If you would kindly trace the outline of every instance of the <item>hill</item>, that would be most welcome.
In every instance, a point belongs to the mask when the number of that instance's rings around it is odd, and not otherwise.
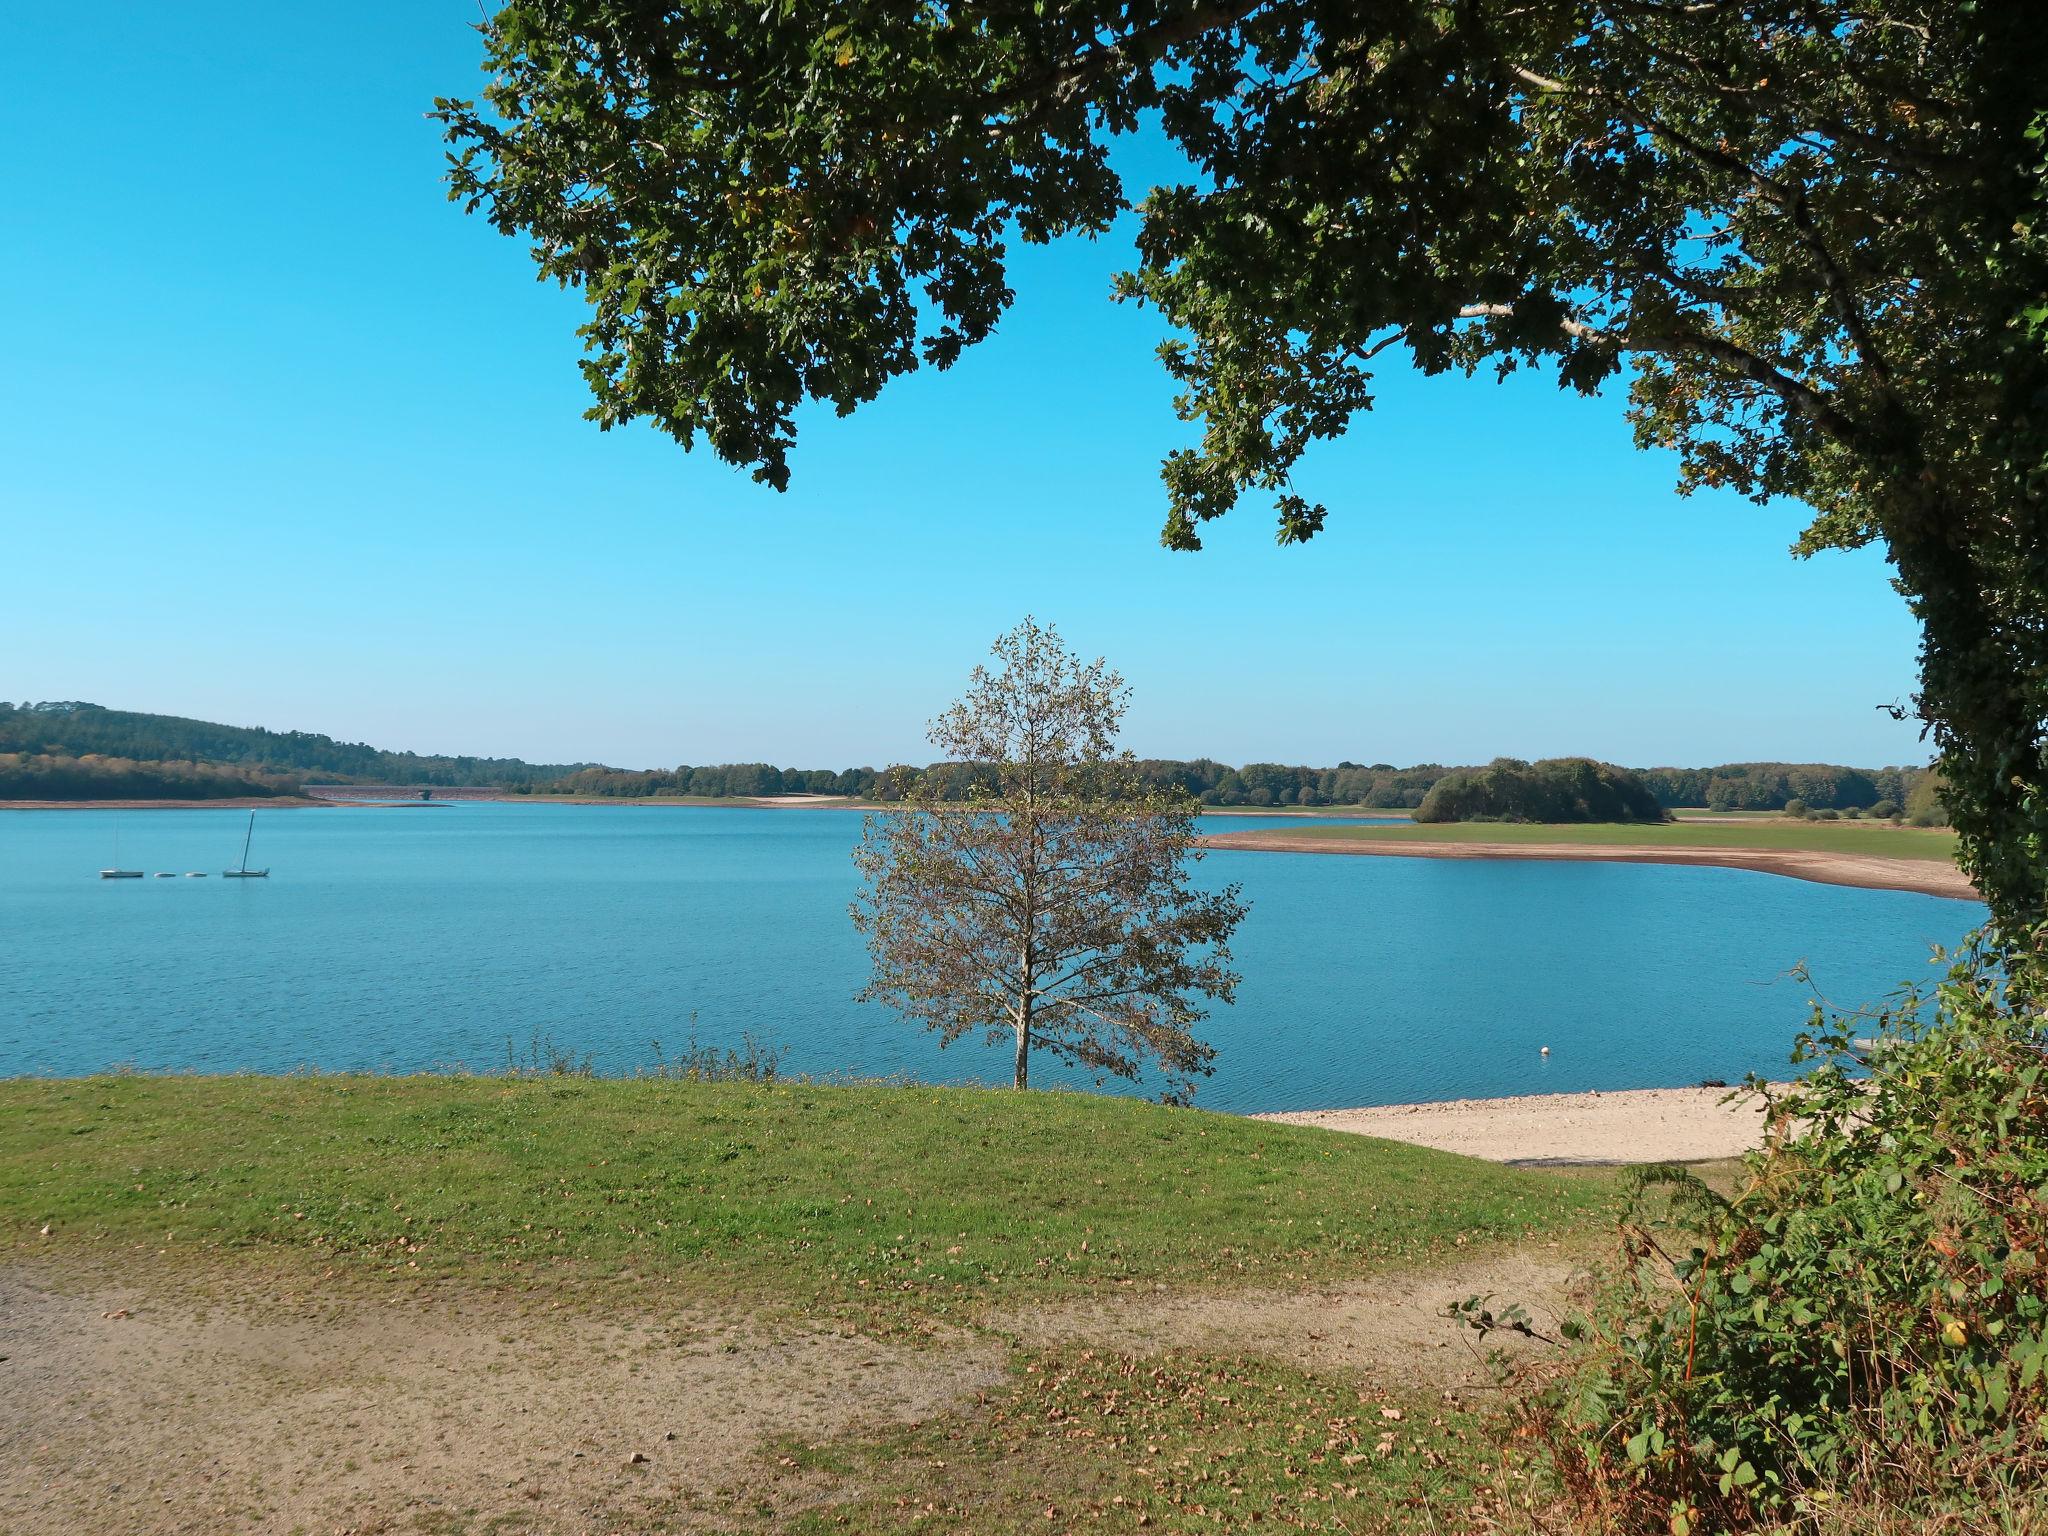
[[[517,759],[391,751],[315,733],[237,726],[78,702],[0,703],[0,801],[285,796],[311,781],[497,786],[512,791],[604,798],[748,798],[800,793],[890,799],[894,771],[863,767],[801,769],[757,761],[630,771],[593,763],[539,764]],[[1439,780],[1487,772],[1477,767],[1341,763],[1332,768],[1255,762],[1236,767],[1203,758],[1141,760],[1138,771],[1152,785],[1183,789],[1204,805],[1221,808],[1344,807],[1400,812],[1418,810]],[[1659,806],[1778,811],[1795,799],[1811,810],[1864,810],[1887,801],[1902,806],[1928,771],[1921,767],[1854,768],[1836,765],[1753,762],[1702,768],[1646,768],[1632,771]],[[951,797],[964,798],[976,775],[966,764],[935,764],[919,771],[944,775]]]
[[[512,786],[554,781],[577,771],[583,764],[531,764],[515,758],[428,755],[380,749],[313,733],[227,725],[182,717],[111,709],[96,704],[71,701],[14,705],[0,701],[0,799],[207,798],[291,795],[306,781],[351,781],[446,785],[475,784]]]

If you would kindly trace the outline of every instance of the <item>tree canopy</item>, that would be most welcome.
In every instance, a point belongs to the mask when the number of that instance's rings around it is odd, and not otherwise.
[[[587,297],[584,370],[603,426],[644,418],[783,487],[798,406],[816,399],[847,413],[917,366],[946,367],[991,331],[1009,304],[1008,243],[1104,229],[1127,206],[1141,211],[1136,258],[1119,296],[1157,307],[1175,330],[1161,357],[1197,439],[1165,462],[1165,542],[1187,550],[1248,491],[1272,498],[1283,542],[1312,537],[1328,513],[1291,488],[1299,457],[1371,405],[1373,359],[1396,347],[1427,373],[1541,367],[1586,393],[1625,373],[1637,442],[1677,452],[1681,486],[1799,499],[1815,510],[1800,551],[1883,542],[1923,629],[1921,712],[1948,762],[1948,800],[1974,874],[2001,917],[2038,915],[2048,894],[2043,503],[2048,483],[2043,117],[2035,7],[1934,0],[1434,0],[1176,0],[962,8],[899,0],[818,10],[776,0],[513,0],[482,25],[490,83],[480,103],[444,98],[454,197],[530,243],[542,271]],[[1152,113],[1190,162],[1185,180],[1135,196],[1112,170],[1106,144]]]
[[[1231,1002],[1237,984],[1228,941],[1247,910],[1237,885],[1202,890],[1191,877],[1198,859],[1195,803],[1183,792],[1149,788],[1114,744],[1129,694],[1102,660],[1086,664],[1065,648],[1056,630],[1027,619],[993,647],[998,668],[976,667],[968,691],[931,726],[930,738],[952,761],[981,766],[965,805],[944,802],[929,776],[914,787],[902,812],[869,817],[855,859],[866,881],[852,915],[867,938],[874,971],[863,998],[885,1002],[937,1032],[943,1045],[977,1032],[1014,1047],[1014,1087],[1027,1088],[1032,1053],[1039,1050],[1099,1075],[1135,1080],[1154,1065],[1165,1076],[1168,1099],[1186,1101],[1214,1055],[1193,1033],[1209,1000]]]
[[[1585,758],[1552,759],[1533,763],[1503,757],[1482,770],[1449,774],[1433,786],[1413,817],[1418,822],[1501,820],[1556,823],[1664,821],[1666,815],[1652,792],[1629,771]]]

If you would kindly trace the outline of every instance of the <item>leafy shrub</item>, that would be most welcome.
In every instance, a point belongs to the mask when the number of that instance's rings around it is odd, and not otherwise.
[[[1691,1533],[1814,1520],[1831,1508],[1907,1510],[1940,1500],[2000,1519],[1999,1489],[2038,1489],[2048,1476],[2048,1032],[2041,1009],[2048,987],[2040,946],[2003,961],[1982,938],[1954,962],[1929,1014],[1913,992],[1875,1016],[1816,1013],[1794,1059],[1818,1064],[1788,1091],[1749,1082],[1765,1100],[1771,1129],[1738,1194],[1724,1200],[1684,1169],[1645,1170],[1623,1235],[1623,1267],[1584,1316],[1568,1322],[1569,1364],[1520,1402],[1529,1430],[1547,1443],[1565,1493],[1584,1515],[1615,1531]]]
[[[1948,814],[1945,799],[1946,783],[1938,771],[1930,771],[1915,781],[1905,798],[1903,809],[1905,816],[1914,826],[1948,826]]]
[[[1789,818],[1804,818],[1808,813],[1808,805],[1804,800],[1795,797],[1786,801],[1782,813]]]
[[[1889,799],[1881,799],[1870,807],[1867,814],[1874,819],[1890,820],[1900,816],[1900,807],[1897,802]]]

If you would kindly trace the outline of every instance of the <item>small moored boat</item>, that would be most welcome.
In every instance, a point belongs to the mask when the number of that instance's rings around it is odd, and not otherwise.
[[[102,869],[99,873],[101,879],[142,879],[145,873],[140,870],[127,870],[119,867],[118,823],[113,829],[114,843],[114,856],[113,867]]]
[[[253,870],[247,867],[248,852],[253,833],[254,809],[250,813],[248,828],[245,834],[245,842],[240,868],[223,871],[222,878],[238,879],[267,878],[269,872],[267,868]]]

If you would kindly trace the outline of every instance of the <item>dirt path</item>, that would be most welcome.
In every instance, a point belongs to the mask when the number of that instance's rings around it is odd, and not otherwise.
[[[1378,1276],[1350,1284],[1295,1293],[1193,1294],[1110,1299],[1026,1314],[1016,1326],[1025,1344],[1075,1343],[1139,1354],[1180,1347],[1262,1356],[1310,1370],[1351,1370],[1403,1388],[1471,1389],[1491,1379],[1484,1358],[1490,1349],[1531,1347],[1526,1339],[1499,1331],[1485,1337],[1445,1316],[1445,1308],[1478,1294],[1521,1305],[1535,1328],[1554,1335],[1578,1269],[1563,1246],[1553,1244],[1484,1255],[1428,1272]]]
[[[436,1300],[205,1298],[54,1274],[19,1262],[0,1266],[0,1529],[14,1536],[158,1536],[162,1533],[629,1532],[754,1528],[845,1489],[769,1461],[769,1448],[782,1435],[813,1443],[966,1411],[1003,1382],[1007,1343],[993,1334],[959,1333],[923,1347],[823,1331],[766,1332],[742,1320],[686,1311],[613,1317],[484,1295]],[[1547,1326],[1571,1269],[1561,1250],[1540,1248],[1414,1277],[1381,1277],[1315,1293],[1159,1294],[1038,1309],[1007,1324],[1025,1347],[1071,1342],[1139,1353],[1180,1346],[1271,1356],[1313,1369],[1353,1369],[1413,1389],[1480,1385],[1484,1345],[1441,1315],[1446,1304],[1481,1291],[1520,1301]]]
[[[1904,891],[1965,900],[1979,900],[1975,887],[1959,869],[1942,861],[1888,858],[1874,855],[1784,849],[1472,842],[1445,843],[1391,839],[1344,839],[1308,833],[1259,831],[1210,834],[1200,839],[1205,847],[1218,850],[1246,850],[1411,858],[1655,863],[1743,869],[1835,885]]]
[[[0,1528],[12,1536],[176,1533],[499,1529],[629,1531],[684,1528],[725,1515],[757,1472],[763,1441],[777,1433],[819,1438],[936,1416],[1001,1381],[1001,1345],[963,1336],[941,1351],[826,1333],[764,1335],[743,1323],[683,1314],[609,1322],[481,1297],[451,1302],[211,1303],[64,1281],[0,1267]]]

